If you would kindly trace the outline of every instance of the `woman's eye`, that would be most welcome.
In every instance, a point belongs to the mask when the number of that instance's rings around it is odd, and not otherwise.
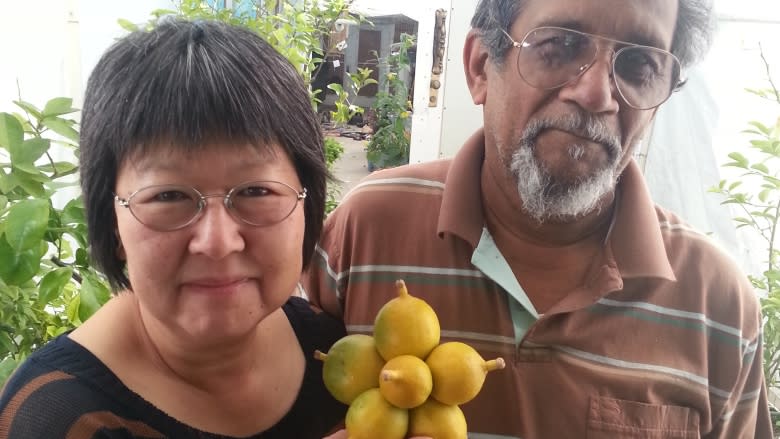
[[[260,197],[270,195],[271,191],[267,188],[262,186],[248,186],[238,191],[236,195],[244,197]]]
[[[150,201],[159,202],[167,202],[186,201],[191,199],[192,197],[188,194],[182,191],[176,190],[165,190],[167,191],[162,191],[155,194]]]

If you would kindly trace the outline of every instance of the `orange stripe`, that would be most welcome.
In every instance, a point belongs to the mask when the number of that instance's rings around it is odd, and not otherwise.
[[[135,436],[152,439],[164,439],[165,436],[143,422],[128,420],[120,417],[113,413],[105,411],[93,412],[82,415],[71,427],[65,439],[86,439],[91,438],[101,429],[116,429],[123,428]]]
[[[11,423],[24,401],[28,399],[31,395],[43,386],[56,381],[67,379],[73,379],[73,376],[60,371],[55,371],[40,376],[34,379],[21,388],[13,397],[9,402],[6,407],[0,415],[0,439],[8,439],[10,431]]]

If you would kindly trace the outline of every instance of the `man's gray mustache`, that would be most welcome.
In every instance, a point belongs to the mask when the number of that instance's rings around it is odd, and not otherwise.
[[[529,121],[523,132],[523,139],[525,144],[532,145],[537,136],[543,131],[549,129],[555,129],[565,131],[575,135],[603,145],[607,147],[609,153],[613,158],[618,156],[621,150],[620,137],[612,133],[608,125],[600,119],[593,116],[576,113],[572,113],[563,116],[538,118]]]

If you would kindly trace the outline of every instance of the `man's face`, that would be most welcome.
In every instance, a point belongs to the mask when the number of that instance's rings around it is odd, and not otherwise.
[[[484,104],[486,147],[496,149],[487,153],[488,163],[496,172],[502,172],[516,184],[526,212],[539,221],[565,221],[587,214],[598,207],[598,202],[614,188],[618,176],[629,162],[632,149],[639,141],[656,110],[635,110],[623,100],[610,76],[613,53],[621,48],[620,44],[601,40],[596,60],[581,76],[560,88],[545,90],[530,86],[518,73],[517,64],[518,48],[511,48],[502,63],[487,62],[483,94],[474,94],[476,102]],[[557,26],[622,41],[670,50],[677,16],[677,0],[528,0],[518,18],[508,32],[514,40],[521,41],[530,30],[543,26]]]

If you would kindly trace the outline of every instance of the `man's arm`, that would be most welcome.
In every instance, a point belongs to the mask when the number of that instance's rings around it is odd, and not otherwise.
[[[763,353],[761,336],[755,342],[755,351],[751,361],[747,363],[750,356],[746,355],[745,366],[741,375],[741,380],[731,394],[726,408],[718,420],[713,420],[714,430],[705,438],[714,439],[772,439],[773,435],[762,363]]]

